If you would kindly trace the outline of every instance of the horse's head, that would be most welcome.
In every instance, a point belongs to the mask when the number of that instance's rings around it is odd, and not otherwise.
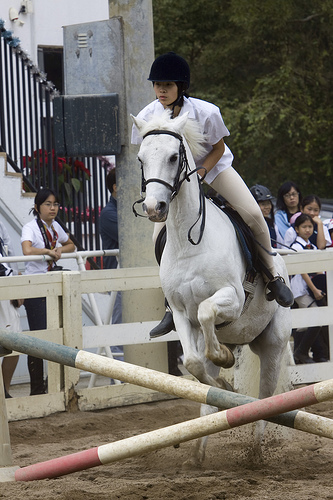
[[[162,115],[147,122],[131,115],[133,121],[143,138],[138,156],[142,169],[142,186],[146,196],[142,208],[152,222],[162,222],[166,220],[168,215],[169,204],[173,196],[178,192],[179,184],[185,174],[182,167],[183,144],[182,133],[188,118],[187,113],[182,116],[171,120],[170,113],[167,111]]]

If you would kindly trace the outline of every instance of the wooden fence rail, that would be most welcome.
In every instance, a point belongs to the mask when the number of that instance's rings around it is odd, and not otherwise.
[[[75,271],[8,277],[2,277],[0,283],[0,300],[45,296],[47,300],[47,330],[24,332],[29,335],[79,349],[91,349],[106,346],[122,345],[129,346],[177,340],[177,334],[173,332],[166,336],[153,340],[149,340],[149,331],[158,322],[148,321],[115,325],[104,325],[82,326],[82,295],[87,294],[107,293],[111,291],[153,290],[160,291],[159,271],[157,267],[148,267],[97,271]],[[155,391],[128,384],[108,385],[90,388],[78,388],[80,373],[76,368],[64,367],[49,361],[48,366],[48,394],[34,397],[17,397],[6,400],[9,421],[43,416],[75,407],[81,410],[94,409],[138,403],[162,399],[168,397]],[[296,310],[292,311],[293,327],[329,325],[330,345],[330,359],[333,360],[333,249],[283,255],[290,274],[305,272],[326,272],[327,278],[328,303],[326,307]],[[317,382],[331,378],[333,373],[333,361],[321,364],[288,366],[293,383],[306,383]],[[72,255],[67,253],[66,260]],[[77,254],[73,254],[72,258],[77,258]]]

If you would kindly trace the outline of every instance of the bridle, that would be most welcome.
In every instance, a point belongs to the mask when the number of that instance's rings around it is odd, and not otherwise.
[[[183,139],[181,135],[172,131],[164,130],[152,130],[143,136],[143,141],[147,136],[154,135],[171,135],[180,141],[179,152],[179,160],[177,172],[174,181],[173,186],[162,179],[156,178],[145,179],[143,171],[143,164],[141,161],[141,171],[142,175],[141,182],[141,192],[142,198],[133,203],[132,208],[135,216],[147,217],[138,213],[135,208],[135,204],[143,203],[145,200],[144,196],[146,192],[146,185],[153,182],[159,183],[167,187],[171,192],[171,202],[179,192],[179,191],[184,181],[190,182],[190,176],[197,172],[198,170],[202,170],[203,166],[194,170],[190,171]],[[205,202],[205,197],[202,186],[202,182],[205,176],[200,179],[198,175],[197,177],[199,188],[199,198],[200,202],[198,218],[188,231],[188,241],[194,245],[198,245],[202,238],[204,230],[206,217]],[[202,216],[200,228],[200,233],[197,242],[194,242],[191,236],[192,230]],[[184,171],[184,176],[181,180],[181,176]]]

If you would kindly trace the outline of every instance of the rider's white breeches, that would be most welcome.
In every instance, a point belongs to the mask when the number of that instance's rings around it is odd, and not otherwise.
[[[229,167],[218,174],[218,175],[210,184],[211,187],[226,199],[229,203],[239,214],[251,229],[255,237],[266,249],[271,250],[271,242],[268,227],[259,206],[243,180],[233,167]],[[271,273],[275,276],[275,270],[273,261],[273,257],[266,252],[259,246],[259,253],[264,263]]]

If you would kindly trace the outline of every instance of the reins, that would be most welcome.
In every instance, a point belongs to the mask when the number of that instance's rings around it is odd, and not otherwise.
[[[143,171],[143,165],[141,162],[141,171],[142,175],[141,182],[141,199],[135,201],[131,208],[136,216],[147,217],[138,213],[135,208],[136,204],[142,203],[146,200],[143,195],[146,193],[146,185],[153,182],[159,183],[167,187],[171,192],[171,202],[179,192],[179,191],[184,181],[190,182],[190,176],[202,169],[204,167],[197,168],[194,170],[190,171],[185,148],[182,136],[175,132],[167,130],[153,130],[143,135],[143,141],[147,136],[154,135],[171,135],[180,141],[179,152],[179,160],[177,172],[175,178],[173,186],[162,179],[156,178],[145,179]],[[202,182],[205,176],[200,179],[197,175],[199,187],[199,199],[200,201],[198,217],[194,223],[190,228],[188,232],[188,241],[193,245],[198,245],[202,238],[205,226],[206,214],[205,197],[202,186]],[[199,222],[200,218],[202,218],[200,227],[200,231],[198,239],[196,242],[192,240],[191,234],[195,225]],[[185,171],[184,179],[180,179],[181,174]]]

